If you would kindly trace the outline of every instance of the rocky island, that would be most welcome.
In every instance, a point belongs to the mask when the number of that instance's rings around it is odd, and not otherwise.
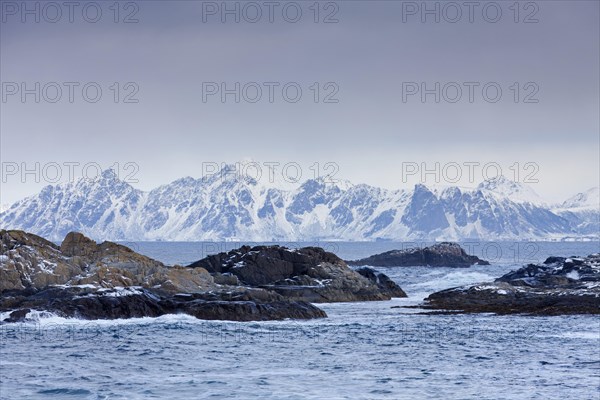
[[[311,303],[387,300],[393,297],[407,297],[404,291],[387,276],[369,268],[362,268],[356,271],[349,268],[344,261],[334,254],[317,247],[307,247],[299,249],[290,249],[279,246],[243,246],[238,249],[213,255],[189,265],[190,268],[202,268],[212,274],[217,282],[227,278],[227,282],[265,289],[275,292],[291,300],[313,302]]]
[[[361,273],[353,271],[338,257],[319,248],[308,248],[292,250],[276,246],[255,248],[243,247],[231,254],[211,256],[188,267],[166,265],[113,242],[103,242],[99,244],[79,233],[70,232],[59,246],[36,235],[16,230],[0,230],[0,313],[10,313],[4,322],[24,321],[31,310],[48,311],[64,317],[87,319],[107,319],[141,317],[155,317],[166,314],[183,313],[202,319],[212,319],[242,321],[321,318],[326,316],[325,312],[308,302],[329,301],[385,300],[395,296],[406,295],[389,278],[372,270],[366,270]]]
[[[583,258],[575,257],[568,258],[558,257],[549,257],[542,265],[530,264],[488,283],[449,289],[434,293],[425,299],[424,307],[429,309],[444,310],[455,312],[489,312],[499,314],[522,314],[545,315],[580,314],[600,314],[600,254],[593,254]]]
[[[378,267],[398,267],[419,266],[442,267],[465,268],[475,265],[489,265],[489,262],[478,258],[477,256],[469,255],[466,252],[459,244],[450,242],[442,242],[431,246],[420,248],[413,248],[402,250],[393,250],[389,251],[362,259],[347,262],[349,265],[360,266],[366,265]]]

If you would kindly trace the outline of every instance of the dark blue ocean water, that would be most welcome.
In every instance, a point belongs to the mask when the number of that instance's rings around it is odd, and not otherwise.
[[[186,399],[204,398],[283,399],[600,399],[600,319],[596,316],[539,317],[480,315],[418,315],[416,310],[391,307],[417,304],[431,292],[458,285],[490,280],[527,262],[543,261],[548,255],[569,256],[599,252],[598,243],[504,243],[474,243],[471,253],[492,260],[492,266],[478,266],[467,269],[391,268],[382,269],[404,288],[410,298],[381,302],[321,304],[330,317],[322,320],[249,323],[202,321],[182,315],[114,321],[78,321],[40,314],[38,322],[0,326],[0,399],[142,399],[163,398]],[[240,244],[192,243],[129,243],[136,250],[169,263],[186,264],[216,250],[221,251]],[[292,245],[321,245],[347,259],[355,259],[408,244],[379,242],[375,243],[309,243]]]

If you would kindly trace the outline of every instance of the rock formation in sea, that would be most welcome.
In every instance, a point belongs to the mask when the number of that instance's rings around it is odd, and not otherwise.
[[[542,265],[530,264],[506,274],[492,282],[449,289],[434,293],[425,299],[425,308],[463,312],[490,312],[500,314],[514,314],[519,313],[541,315],[586,314],[600,314],[600,254],[594,254],[580,258],[549,257]]]
[[[292,250],[277,246],[243,247],[237,250],[208,257],[189,266],[167,266],[158,261],[137,253],[125,246],[106,241],[99,244],[79,233],[72,232],[67,235],[60,246],[33,234],[14,230],[0,230],[0,312],[11,312],[5,322],[24,321],[31,310],[52,312],[64,317],[88,319],[106,319],[159,316],[164,314],[183,313],[202,319],[217,319],[243,321],[283,319],[287,318],[302,319],[327,317],[325,312],[308,302],[383,300],[407,295],[387,276],[367,268],[360,273],[352,270],[339,257],[315,247]]]
[[[487,261],[480,259],[476,256],[468,255],[464,249],[457,243],[446,242],[442,242],[431,246],[422,248],[413,248],[402,250],[393,250],[358,260],[348,261],[349,265],[361,266],[365,265],[378,267],[415,266],[447,267],[460,268],[464,268],[469,267],[475,264],[480,265],[490,265]]]
[[[353,271],[344,261],[334,254],[317,247],[307,247],[299,249],[290,249],[280,246],[243,246],[237,249],[209,256],[190,265],[191,268],[203,268],[220,280],[224,275],[234,279],[244,285],[273,291],[289,299],[307,301],[315,303],[326,302],[338,302],[388,300],[392,297],[406,297],[404,291],[388,277],[373,270]]]
[[[14,322],[26,319],[29,310],[48,311],[64,317],[73,317],[85,319],[106,319],[140,317],[156,317],[164,314],[185,313],[201,319],[219,319],[241,321],[282,319],[289,318],[303,319],[326,317],[325,312],[307,302],[291,301],[276,293],[264,289],[219,285],[204,268],[167,267],[160,262],[139,254],[124,246],[110,242],[97,243],[78,233],[69,233],[60,246],[35,235],[21,231],[0,230],[0,312],[12,311],[6,322]]]

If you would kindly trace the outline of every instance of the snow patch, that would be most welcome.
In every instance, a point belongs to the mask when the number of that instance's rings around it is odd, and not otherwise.
[[[580,276],[578,272],[574,270],[566,274],[566,277],[575,280],[579,280],[580,278]]]

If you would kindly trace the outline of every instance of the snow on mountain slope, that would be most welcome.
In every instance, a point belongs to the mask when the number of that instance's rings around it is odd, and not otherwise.
[[[568,199],[561,204],[553,208],[553,212],[569,221],[576,231],[582,234],[598,236],[600,232],[600,188],[594,187],[582,193],[580,193]]]
[[[530,239],[589,233],[595,226],[579,214],[570,213],[562,215],[547,208],[537,195],[526,186],[505,180],[487,181],[473,189],[451,187],[430,189],[424,185],[416,185],[413,190],[388,190],[363,184],[354,186],[347,182],[333,183],[320,179],[309,179],[294,189],[283,189],[270,185],[264,185],[235,173],[215,174],[198,179],[186,177],[147,192],[142,192],[119,180],[112,171],[105,171],[99,178],[43,188],[40,193],[17,202],[0,215],[1,228],[22,229],[56,240],[61,240],[68,231],[77,230],[96,239],[109,240],[182,240],[287,241],[407,239],[452,240],[471,238],[494,239]],[[586,204],[593,193],[577,203]],[[236,166],[226,166],[224,172],[230,172]]]
[[[560,207],[564,209],[587,209],[598,210],[600,207],[600,187],[595,187],[585,191],[587,192],[580,193],[566,200]]]
[[[551,236],[558,233],[567,233],[572,232],[568,222],[545,208],[530,202],[513,201],[511,197],[503,197],[494,192],[484,189],[476,189],[469,191],[455,191],[449,190],[442,198],[445,210],[453,217],[453,226],[456,231],[456,237],[460,238],[467,237],[510,237],[517,238],[522,237],[531,238]]]
[[[548,206],[537,193],[530,187],[522,183],[510,180],[503,176],[500,176],[494,179],[488,179],[478,185],[477,189],[495,195],[500,199],[509,198],[512,202],[519,203],[529,203],[540,206]]]
[[[93,237],[130,238],[135,239],[142,238],[143,234],[138,228],[135,223],[137,211],[143,202],[146,194],[119,180],[113,170],[106,170],[100,175],[92,179],[81,179],[75,182],[45,187],[40,193],[17,202],[0,215],[0,225],[4,228],[21,229],[53,239],[61,239],[70,231],[81,231]]]

